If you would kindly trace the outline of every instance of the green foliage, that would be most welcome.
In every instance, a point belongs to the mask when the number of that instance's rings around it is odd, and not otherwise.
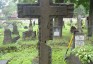
[[[91,1],[87,0],[65,0],[65,2],[71,1],[69,2],[74,3],[76,9],[77,8],[79,7],[79,5],[83,5],[85,8],[87,14],[89,11],[89,2]]]
[[[72,52],[74,54],[79,57],[81,61],[83,64],[87,64],[91,62],[92,60],[93,62],[93,49],[92,45],[86,45],[86,46],[79,48],[74,49]]]
[[[74,13],[78,14],[76,15],[80,15],[84,17],[85,17],[86,13],[85,8],[83,5],[79,5],[76,9],[75,7]]]
[[[14,44],[14,43],[7,45],[1,45],[0,47],[2,48],[3,47],[7,48],[12,47],[16,47],[17,49],[18,50],[13,50],[9,52],[8,53],[8,49],[5,49],[4,52],[0,53],[0,60],[4,60],[7,59],[11,61],[7,64],[32,64],[32,60],[37,56],[38,56],[38,52],[37,49],[38,51],[37,46],[38,40],[37,39],[35,40],[26,40],[24,41],[21,39],[20,38],[18,42]],[[52,48],[52,64],[66,64],[66,62],[64,60],[64,56],[67,48],[65,47],[67,47],[67,43],[69,42],[71,35],[70,31],[69,33],[70,27],[66,22],[65,27],[64,29],[63,27],[63,37],[61,38],[54,38],[53,42],[52,40],[49,42],[46,43]],[[25,29],[19,28],[20,30],[19,31],[22,39],[22,32],[26,30],[23,30]],[[3,38],[3,35],[0,35],[0,38],[4,39]],[[0,28],[0,32],[3,32],[2,28],[1,30]],[[2,41],[0,39],[0,41],[0,45]],[[65,45],[62,44],[65,42]],[[37,28],[36,26],[35,28]],[[15,36],[14,34],[13,36]]]
[[[2,10],[3,14],[7,17],[11,15],[15,12],[17,8],[16,3],[15,3],[11,1],[10,3],[9,1],[9,5],[5,6]]]
[[[0,9],[1,9],[5,6],[5,2],[2,0],[0,0]]]
[[[64,48],[62,47],[58,48],[52,48],[52,64],[66,64],[66,61],[64,59],[65,50],[66,50],[64,46]]]
[[[34,4],[38,2],[38,0],[19,0],[19,3],[25,3]]]
[[[36,48],[36,46],[31,46],[26,48],[24,47],[18,46],[20,45],[15,45],[18,49],[18,50],[14,52],[14,51],[4,53],[0,53],[0,60],[7,59],[5,60],[9,60],[11,61],[7,64],[21,64],[19,63],[23,64],[28,63],[26,64],[31,64],[32,60],[36,55],[37,57],[37,52],[38,52]],[[9,44],[8,46],[10,46]],[[6,51],[6,50],[5,49],[5,51]]]

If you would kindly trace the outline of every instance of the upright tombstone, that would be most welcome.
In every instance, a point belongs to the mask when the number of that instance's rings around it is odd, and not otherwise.
[[[22,36],[23,38],[23,40],[31,40],[32,35],[33,31],[32,30],[28,30],[28,31],[23,32]]]
[[[51,48],[47,45],[46,44],[47,40],[52,40],[53,38],[53,22],[52,24],[53,17],[57,17],[60,16],[64,17],[68,17],[73,15],[73,11],[74,7],[73,4],[55,4],[51,3],[51,0],[38,0],[38,4],[18,4],[18,17],[21,18],[39,18],[39,47],[38,45],[39,49],[39,64],[51,64],[51,55],[48,54],[51,54]]]
[[[75,47],[79,47],[84,46],[84,34],[82,33],[77,32],[75,35]]]
[[[4,37],[3,44],[6,44],[12,42],[11,32],[10,29],[5,29],[4,32]]]
[[[77,47],[81,47],[84,46],[84,41],[85,37],[84,39],[84,34],[79,32],[77,32],[74,34],[74,38],[72,48],[73,49]]]
[[[62,37],[62,28],[64,24],[63,17],[61,16],[62,17],[54,18],[55,20],[54,19],[53,31],[54,35],[53,33],[54,37]],[[59,35],[56,35],[56,32],[58,34],[59,32]]]
[[[19,30],[18,32],[17,24],[15,23],[13,23],[13,32],[11,33],[18,35],[19,35]]]
[[[60,35],[60,31],[61,27],[54,27],[53,30],[53,36],[55,37],[59,37]]]

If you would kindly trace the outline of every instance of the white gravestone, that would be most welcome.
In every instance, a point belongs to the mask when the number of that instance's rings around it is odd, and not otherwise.
[[[56,27],[55,29],[54,27],[54,33],[53,31],[54,35],[53,33],[54,36],[59,37],[60,35],[60,28]]]
[[[82,34],[78,34],[76,35],[75,36],[75,47],[79,47],[84,46],[84,35]]]

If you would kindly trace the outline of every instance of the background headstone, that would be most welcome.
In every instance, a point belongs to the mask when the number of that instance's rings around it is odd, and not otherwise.
[[[84,46],[84,34],[79,32],[75,32],[74,35],[73,43],[72,48],[73,50],[75,47],[79,47]]]
[[[85,34],[77,33],[75,35],[75,47],[79,47],[84,46],[84,35]]]
[[[0,64],[8,64],[8,60],[0,60]]]
[[[66,62],[67,60],[67,64],[82,64],[79,58],[72,54],[68,57],[67,56]]]
[[[20,37],[19,34],[17,37],[16,35],[13,39],[12,37],[12,42],[16,43],[17,41]]]
[[[60,37],[60,28],[62,27],[54,27],[53,30],[54,28],[53,32],[53,36],[56,37]]]
[[[30,40],[32,36],[32,30],[30,30],[23,32],[23,33],[22,37],[23,35],[23,40],[25,40],[29,38]]]
[[[11,32],[10,29],[5,29],[4,32],[4,37],[3,44],[9,43],[12,42]]]
[[[19,35],[19,33],[16,23],[13,23],[13,32],[11,33],[18,35]]]

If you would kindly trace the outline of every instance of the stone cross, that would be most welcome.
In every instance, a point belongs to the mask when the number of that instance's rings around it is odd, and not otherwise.
[[[49,40],[51,40],[53,37],[52,38],[53,34],[53,30],[52,27],[53,29],[52,25],[53,27],[52,18],[55,17],[61,16],[64,17],[68,17],[73,15],[73,8],[74,8],[73,4],[62,4],[64,3],[60,4],[55,4],[51,3],[51,0],[38,0],[38,3],[36,4],[18,4],[18,17],[21,18],[39,18],[39,64],[51,64],[51,49],[47,44],[46,46],[46,41]]]
[[[49,37],[50,33],[49,35],[49,30],[47,30],[49,26],[49,22],[52,22],[50,20],[52,19],[49,19],[53,16],[57,16],[68,17],[73,15],[73,4],[50,4],[50,2],[48,2],[52,0],[39,0],[39,3],[37,4],[19,4],[18,7],[18,15],[19,13],[18,17],[23,18],[32,18],[30,17],[35,18],[36,18],[36,17],[40,19],[40,30],[41,28],[40,34],[41,32],[40,36],[42,37],[39,39],[45,41],[51,39]]]

